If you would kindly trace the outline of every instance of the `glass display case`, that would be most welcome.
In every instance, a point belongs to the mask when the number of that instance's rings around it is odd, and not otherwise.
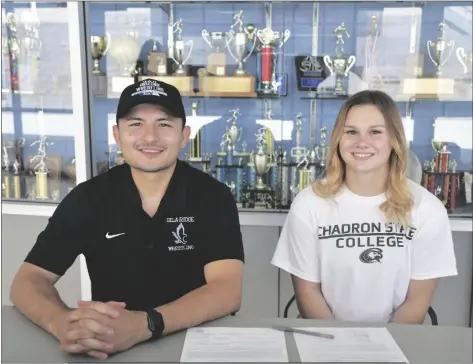
[[[86,74],[82,81],[90,96],[86,102],[90,117],[83,122],[90,128],[91,168],[94,176],[125,162],[114,141],[112,132],[119,95],[126,86],[136,81],[150,78],[174,84],[181,92],[192,133],[189,142],[179,157],[230,186],[241,211],[286,211],[299,191],[316,179],[323,177],[331,131],[338,111],[347,97],[363,89],[380,89],[391,95],[397,103],[402,114],[410,150],[409,176],[441,199],[451,216],[472,216],[472,50],[472,2],[315,2],[311,1],[235,2],[85,2],[85,26]],[[74,151],[50,136],[48,154],[60,154],[63,173],[73,165]],[[14,76],[10,71],[1,86],[13,91]],[[15,131],[13,140],[23,138],[23,133]],[[65,58],[70,50],[56,47],[56,53],[61,49]],[[16,97],[9,91],[4,98]],[[58,144],[65,147],[57,153]]]
[[[74,56],[70,46],[71,38],[70,20],[71,16],[71,7],[65,4],[51,3],[24,3],[2,2],[2,101],[2,201],[57,203],[76,185],[76,142],[84,144],[78,131],[84,124],[84,119],[78,119],[80,106],[76,103],[74,93],[80,92],[80,88],[73,87],[73,81],[77,82],[77,77],[81,78],[80,69],[73,73]]]

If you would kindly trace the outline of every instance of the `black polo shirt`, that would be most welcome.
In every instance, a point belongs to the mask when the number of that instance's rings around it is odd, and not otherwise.
[[[25,261],[62,276],[80,254],[85,256],[92,287],[92,299],[98,301],[125,301],[128,309],[146,310],[174,301],[183,295],[205,284],[204,267],[207,263],[223,259],[236,259],[245,261],[237,207],[229,188],[207,174],[190,166],[186,162],[178,161],[167,190],[154,217],[150,217],[142,208],[140,195],[132,178],[130,167],[126,164],[114,168],[77,186],[59,204],[45,229],[40,235]]]

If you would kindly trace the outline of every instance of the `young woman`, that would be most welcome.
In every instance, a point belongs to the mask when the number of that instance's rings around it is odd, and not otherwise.
[[[379,91],[366,90],[353,95],[342,107],[337,117],[331,136],[327,176],[299,193],[291,206],[271,264],[291,273],[298,308],[302,317],[351,321],[371,321],[419,324],[423,322],[439,277],[457,275],[456,263],[448,215],[440,200],[418,184],[407,179],[405,174],[408,154],[403,126],[396,104],[388,95]]]

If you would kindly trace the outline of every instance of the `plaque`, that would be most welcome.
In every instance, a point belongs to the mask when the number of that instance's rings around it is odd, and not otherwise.
[[[296,56],[295,59],[296,74],[297,80],[297,87],[299,91],[317,91],[318,86],[327,76],[325,70],[323,58],[322,56]]]
[[[154,51],[148,53],[148,59],[147,57],[148,63],[147,68],[149,73],[152,75],[159,75],[159,76],[168,74],[167,65],[168,63],[166,54],[161,52],[154,52]]]
[[[213,76],[203,76],[199,78],[199,91],[196,96],[206,96],[229,97],[256,97],[255,88],[256,81],[254,76],[238,76],[240,77],[228,76],[215,77]]]

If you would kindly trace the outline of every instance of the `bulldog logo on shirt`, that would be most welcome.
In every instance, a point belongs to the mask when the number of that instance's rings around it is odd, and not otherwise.
[[[381,263],[381,259],[383,258],[383,250],[379,248],[370,248],[365,250],[360,254],[359,258],[361,262],[370,264],[376,262]]]

